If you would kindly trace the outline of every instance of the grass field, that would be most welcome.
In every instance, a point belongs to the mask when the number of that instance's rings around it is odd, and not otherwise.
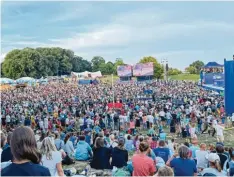
[[[199,75],[193,74],[181,74],[177,75],[173,75],[168,77],[172,80],[185,80],[198,81],[199,79]]]

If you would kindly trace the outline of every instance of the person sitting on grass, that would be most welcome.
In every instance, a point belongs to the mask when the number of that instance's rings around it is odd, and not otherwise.
[[[85,161],[90,159],[93,155],[92,149],[91,149],[90,145],[86,142],[85,141],[85,137],[83,134],[82,136],[80,136],[78,144],[77,142],[77,147],[75,151],[75,159],[81,161]]]

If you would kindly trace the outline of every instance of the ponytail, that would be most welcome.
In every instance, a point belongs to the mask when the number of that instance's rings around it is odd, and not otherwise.
[[[222,171],[221,164],[220,166],[220,161],[218,160],[216,160],[214,166],[215,164],[215,168],[220,172]]]

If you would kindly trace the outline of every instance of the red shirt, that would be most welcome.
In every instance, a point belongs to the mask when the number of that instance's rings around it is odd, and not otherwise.
[[[154,162],[151,158],[146,155],[140,154],[135,154],[132,158],[132,162],[134,171],[133,172],[133,176],[150,176],[151,174],[156,172],[156,168],[155,167]]]
[[[153,149],[157,148],[157,142],[156,141],[152,141],[150,145],[150,148]]]

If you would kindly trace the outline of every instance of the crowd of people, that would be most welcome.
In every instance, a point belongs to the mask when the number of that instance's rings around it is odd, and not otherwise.
[[[92,169],[111,169],[113,176],[193,176],[197,175],[206,176],[234,176],[234,148],[225,146],[224,127],[234,125],[234,114],[229,116],[225,114],[223,97],[210,91],[202,89],[192,82],[180,81],[163,81],[159,80],[149,83],[130,83],[109,85],[104,83],[78,86],[73,83],[54,82],[34,87],[28,87],[8,90],[1,93],[1,111],[0,118],[2,131],[1,136],[1,176],[64,176],[68,173],[63,169],[63,165],[71,165],[78,161],[87,161]],[[197,139],[204,134],[218,143],[214,144],[206,144]],[[121,107],[116,108],[114,103],[118,103]],[[85,176],[88,170],[84,168]]]

